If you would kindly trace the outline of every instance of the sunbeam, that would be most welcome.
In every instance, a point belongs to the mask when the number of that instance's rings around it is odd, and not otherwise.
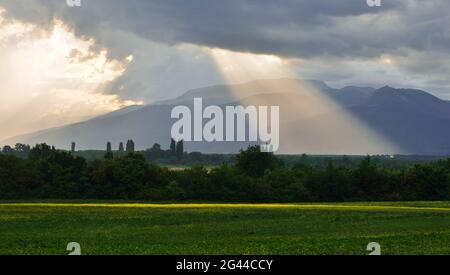
[[[402,150],[366,125],[359,119],[353,116],[332,99],[331,95],[306,81],[298,79],[290,67],[290,60],[284,60],[282,57],[235,52],[221,49],[208,49],[224,79],[229,84],[234,84],[254,80],[248,84],[233,85],[234,89],[230,91],[236,100],[244,105],[264,106],[273,105],[280,106],[280,153],[296,154],[301,153],[326,154],[391,154]],[[269,81],[258,81],[258,79],[274,79]]]

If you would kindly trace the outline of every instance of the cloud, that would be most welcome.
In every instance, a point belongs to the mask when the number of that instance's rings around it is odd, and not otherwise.
[[[114,35],[110,35],[110,43],[114,44],[121,45],[120,41],[128,41],[127,45],[119,50],[133,55],[133,60],[129,65],[125,74],[110,83],[107,90],[112,94],[117,94],[122,97],[145,100],[148,103],[163,99],[167,99],[175,97],[191,89],[222,83],[223,79],[218,71],[214,62],[205,50],[199,46],[187,44],[183,44],[175,46],[170,46],[142,38],[132,33],[120,31],[115,31]]]
[[[170,44],[189,43],[240,51],[296,57],[303,57],[322,54],[371,56],[387,48],[403,48],[424,49],[428,47],[436,49],[448,49],[450,37],[440,35],[443,31],[448,33],[445,23],[450,23],[446,13],[450,7],[450,3],[445,0],[422,1],[416,0],[399,0],[383,1],[382,8],[369,8],[365,0],[342,0],[338,1],[320,0],[287,0],[283,1],[263,0],[236,0],[220,1],[198,0],[191,1],[175,0],[131,0],[127,1],[115,0],[83,0],[83,6],[78,9],[67,7],[64,0],[9,0],[4,0],[5,4],[16,16],[37,22],[57,16],[72,24],[79,32],[99,38],[99,42],[107,42],[102,34],[105,29],[111,29],[131,32],[149,40]],[[31,9],[37,11],[32,14]]]
[[[53,20],[52,28],[44,29],[34,24],[3,18],[3,11],[0,15],[0,92],[0,139],[34,130],[62,125],[121,108],[138,102],[122,99],[116,94],[109,94],[105,93],[109,83],[123,74],[126,69],[127,61],[108,59],[106,50],[92,51],[93,40],[80,38],[74,35],[62,21]]]
[[[1,0],[0,5],[5,7],[11,16],[45,26],[51,23],[54,17],[59,18],[74,28],[75,34],[95,38],[98,47],[107,47],[109,57],[121,60],[132,54],[135,58],[128,71],[111,85],[112,92],[122,91],[121,97],[141,98],[147,101],[178,94],[189,88],[220,81],[220,74],[213,68],[212,61],[201,51],[202,47],[226,49],[230,51],[279,56],[283,58],[296,60],[303,66],[296,69],[300,78],[310,74],[340,85],[359,83],[380,86],[390,83],[399,86],[427,88],[445,98],[449,98],[450,85],[447,78],[450,73],[449,63],[450,35],[450,18],[447,14],[450,7],[449,0],[384,0],[379,8],[369,7],[365,0],[342,0],[338,1],[322,0],[232,0],[222,1],[200,0],[187,1],[183,0],[82,0],[82,8],[68,8],[64,0]],[[379,62],[383,56],[391,56],[396,62],[386,65]],[[187,44],[192,46],[190,51],[179,47]],[[433,63],[438,64],[439,70],[434,67]],[[184,85],[174,84],[176,80]],[[198,59],[191,59],[194,54]]]
[[[102,33],[106,28],[135,33],[144,38],[169,44],[189,43],[236,50],[294,56],[317,53],[342,51],[335,49],[336,43],[321,43],[322,41],[340,39],[339,35],[324,37],[317,33],[326,28],[332,34],[336,19],[357,17],[369,14],[379,14],[383,12],[368,7],[365,1],[345,0],[338,1],[318,0],[314,1],[300,0],[288,0],[284,1],[262,0],[245,1],[237,0],[220,1],[198,0],[191,1],[175,0],[132,0],[128,1],[114,0],[83,0],[81,9],[68,8],[64,0],[4,0],[3,5],[19,18],[45,24],[45,19],[51,20],[53,16],[57,16],[72,24],[80,33],[98,37],[100,42],[106,42],[102,38]],[[399,1],[391,1],[383,6],[383,11],[388,11],[400,6]]]

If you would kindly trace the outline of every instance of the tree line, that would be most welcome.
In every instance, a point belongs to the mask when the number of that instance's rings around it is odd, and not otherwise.
[[[199,166],[183,170],[173,170],[161,167],[149,161],[144,154],[130,152],[123,155],[105,155],[104,159],[89,161],[70,152],[58,150],[45,144],[41,144],[28,149],[28,158],[23,158],[8,154],[0,154],[0,199],[5,200],[28,199],[111,199],[163,201],[174,200],[228,201],[243,202],[325,202],[421,200],[450,200],[450,159],[417,164],[402,168],[384,167],[378,164],[369,156],[363,159],[353,169],[331,161],[324,167],[317,167],[301,160],[292,165],[287,165],[273,154],[261,152],[258,146],[250,147],[236,155],[232,164],[224,164],[211,169]]]

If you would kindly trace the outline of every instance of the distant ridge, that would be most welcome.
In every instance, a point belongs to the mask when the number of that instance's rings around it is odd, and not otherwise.
[[[192,90],[174,99],[161,101],[151,105],[130,107],[82,122],[53,129],[49,129],[5,140],[0,144],[12,144],[19,142],[30,144],[45,142],[61,148],[69,148],[71,142],[76,141],[78,149],[104,149],[107,140],[117,147],[119,142],[134,139],[138,149],[150,148],[155,142],[167,147],[170,140],[170,130],[174,121],[170,118],[170,112],[175,105],[191,106],[194,97],[202,97],[205,105],[215,104],[220,106],[252,103],[272,105],[279,105],[282,111],[281,122],[281,153],[354,154],[398,153],[405,154],[440,155],[450,155],[450,102],[438,98],[424,91],[413,89],[398,89],[387,86],[380,88],[350,86],[339,89],[329,87],[325,82],[317,80],[284,79],[259,80],[235,85],[219,85]],[[208,153],[235,153],[249,143],[213,143],[199,142],[185,144],[188,151],[200,151]],[[333,120],[344,113],[348,114],[362,125],[361,129],[368,129],[366,133],[359,133],[359,129],[347,123],[348,129],[344,131],[334,128]],[[316,102],[302,89],[306,86],[310,87],[323,97],[337,106],[324,110],[314,109]],[[395,146],[386,147],[365,143],[364,139],[368,139],[376,133]],[[310,109],[313,115],[305,115],[305,109]]]

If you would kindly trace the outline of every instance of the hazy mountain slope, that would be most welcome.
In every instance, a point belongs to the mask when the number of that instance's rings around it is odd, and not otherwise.
[[[281,79],[257,80],[247,83],[232,85],[219,85],[192,90],[187,92],[181,96],[174,99],[158,102],[154,104],[161,105],[175,105],[184,104],[187,102],[191,102],[195,98],[203,98],[204,104],[215,105],[221,105],[238,101],[255,95],[275,93],[300,93],[299,87],[307,85],[329,95],[336,93],[339,91],[329,87],[327,84],[322,81],[316,80],[304,80],[283,78]]]
[[[339,154],[394,153],[437,154],[450,154],[450,103],[439,99],[423,91],[384,87],[378,90],[365,87],[346,87],[342,89],[334,89],[319,81],[303,81],[292,79],[279,79],[277,80],[261,80],[238,85],[208,87],[191,91],[178,98],[148,106],[141,106],[100,117],[84,122],[13,138],[1,143],[12,144],[19,142],[34,144],[40,142],[46,142],[61,148],[69,148],[71,142],[75,140],[78,149],[104,148],[107,141],[111,141],[116,148],[119,142],[134,139],[138,148],[148,148],[156,142],[167,148],[169,144],[171,127],[175,121],[170,118],[171,109],[176,105],[185,105],[192,108],[193,97],[203,97],[204,105],[215,104],[220,106],[229,105],[280,105],[281,153],[334,153]],[[218,143],[193,142],[185,144],[188,151],[218,152],[235,152],[249,144],[224,142]]]
[[[14,139],[20,142],[33,144],[41,142],[46,142],[61,148],[68,148],[68,142],[75,141],[78,149],[104,149],[107,141],[111,141],[116,148],[120,142],[125,142],[129,139],[133,139],[139,147],[151,145],[155,142],[164,142],[163,146],[170,137],[170,132],[165,131],[171,123],[170,118],[170,112],[173,107],[162,105],[164,106],[149,106],[141,108],[135,111],[120,115],[108,116],[58,128],[42,131],[34,134],[22,136]]]
[[[368,87],[361,87],[349,86],[341,89],[334,93],[333,97],[337,100],[336,101],[342,105],[347,106],[351,106],[363,104],[376,89]]]
[[[427,93],[418,90],[396,89],[385,87],[374,92],[365,104],[349,109],[352,113],[363,121],[368,125],[394,142],[401,145],[407,152],[421,154],[450,154],[450,104],[446,101],[441,100]]]

